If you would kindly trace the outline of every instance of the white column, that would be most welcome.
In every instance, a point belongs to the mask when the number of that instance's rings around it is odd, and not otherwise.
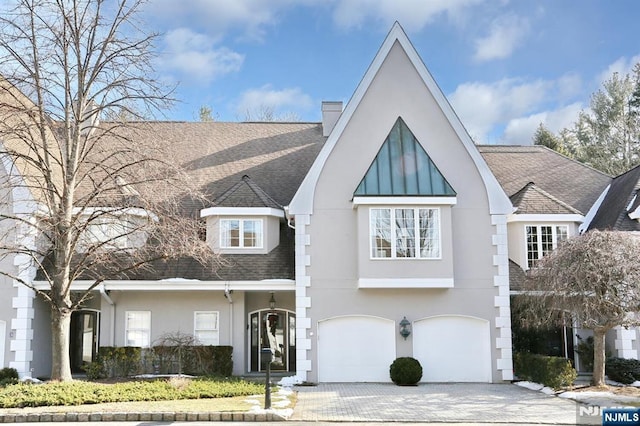
[[[311,319],[309,318],[307,309],[311,307],[311,299],[307,294],[307,289],[311,284],[311,278],[307,273],[307,268],[311,263],[310,255],[307,254],[307,250],[310,244],[310,237],[307,233],[307,227],[310,222],[310,215],[295,215],[295,277],[296,285],[295,289],[296,303],[296,365],[297,367],[296,376],[299,381],[307,381],[308,372],[312,369],[309,353],[311,349]]]
[[[492,237],[492,243],[496,249],[493,258],[493,264],[497,271],[494,277],[494,285],[497,289],[497,294],[494,298],[494,305],[497,310],[497,315],[495,319],[495,323],[497,334],[495,347],[500,352],[496,362],[497,370],[501,371],[502,376],[502,380],[513,380],[512,340],[511,333],[511,322],[510,299],[508,251],[507,240],[507,224],[506,215],[492,215],[491,219],[495,229],[495,233]]]
[[[615,329],[615,346],[616,356],[620,358],[631,359],[638,359],[638,351],[635,349],[633,349],[633,343],[637,338],[637,333],[635,328],[631,327],[627,329],[618,325]]]

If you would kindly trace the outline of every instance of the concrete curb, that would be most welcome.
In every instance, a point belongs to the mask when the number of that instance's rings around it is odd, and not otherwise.
[[[115,421],[160,421],[164,422],[185,421],[233,421],[256,422],[287,421],[287,418],[274,412],[265,411],[265,412],[156,412],[135,413],[123,412],[100,412],[92,413],[82,412],[23,414],[0,414],[0,423],[48,422],[93,422],[100,421],[104,422]]]

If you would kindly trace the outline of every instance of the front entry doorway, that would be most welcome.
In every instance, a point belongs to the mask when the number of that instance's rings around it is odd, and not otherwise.
[[[271,348],[274,354],[271,366],[271,371],[285,371],[296,372],[295,323],[295,313],[285,310],[264,310],[256,311],[249,314],[249,345],[251,349],[249,364],[249,371],[256,372],[264,371],[266,367],[262,362],[260,348]]]
[[[70,330],[70,360],[72,373],[84,373],[83,367],[95,360],[97,355],[99,312],[87,310],[72,312]]]

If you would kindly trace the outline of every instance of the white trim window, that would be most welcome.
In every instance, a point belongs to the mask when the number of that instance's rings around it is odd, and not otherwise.
[[[440,208],[418,208],[402,207],[400,208],[370,208],[370,255],[372,259],[387,258],[441,259],[440,218]]]
[[[125,330],[125,346],[140,347],[150,347],[150,341],[151,311],[126,311]]]
[[[527,265],[529,268],[533,267],[538,260],[548,253],[555,249],[560,243],[568,238],[568,225],[528,225],[525,227],[526,239]]]
[[[220,248],[262,248],[263,244],[263,223],[262,219],[220,219]]]
[[[219,312],[215,311],[194,311],[194,336],[200,345],[219,345]]]

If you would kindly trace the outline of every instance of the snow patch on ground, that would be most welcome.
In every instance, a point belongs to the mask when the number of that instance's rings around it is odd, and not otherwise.
[[[626,395],[621,395],[608,391],[564,391],[557,392],[552,389],[533,382],[521,381],[514,384],[524,388],[545,393],[549,395],[555,395],[559,397],[572,400],[588,405],[593,405],[602,407],[621,406],[632,403],[638,403],[638,397]]]

